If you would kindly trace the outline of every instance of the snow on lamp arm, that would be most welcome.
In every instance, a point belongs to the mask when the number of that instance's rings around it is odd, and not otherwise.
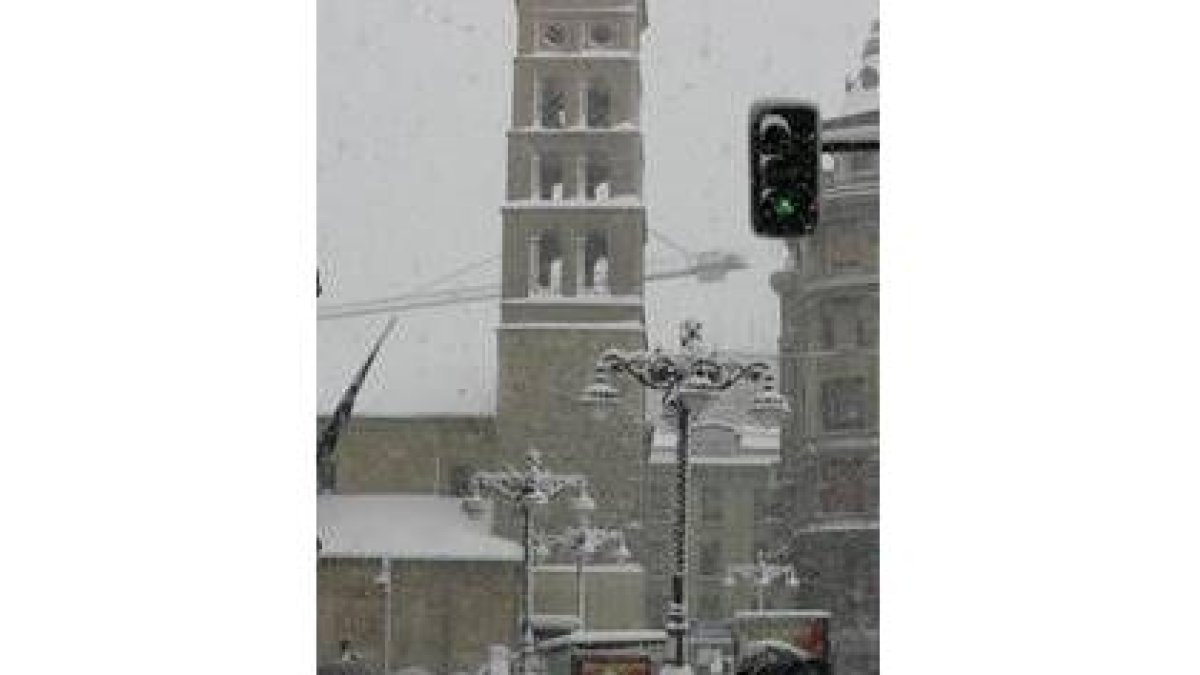
[[[782,579],[789,588],[796,588],[800,584],[793,565],[784,565],[767,563],[767,557],[764,551],[758,550],[756,562],[752,564],[733,565],[728,568],[724,583],[728,588],[736,585],[739,579],[747,581],[754,585],[756,596],[756,611],[762,612],[765,607],[765,590],[773,583]]]
[[[593,526],[588,523],[588,512],[580,511],[580,525],[569,527],[557,534],[543,534],[538,537],[537,551],[540,556],[548,557],[553,547],[569,551],[574,559],[576,576],[576,612],[580,622],[580,630],[586,630],[586,600],[585,567],[589,559],[606,548],[610,549],[613,559],[623,564],[631,557],[623,531]]]
[[[475,473],[471,480],[471,493],[463,502],[464,510],[473,518],[479,518],[484,512],[484,495],[491,495],[517,504],[522,514],[523,578],[521,601],[521,630],[518,662],[521,674],[530,673],[535,647],[532,622],[533,569],[536,555],[533,531],[533,508],[547,504],[570,488],[579,490],[573,505],[578,511],[594,508],[594,502],[588,493],[586,477],[578,474],[554,474],[544,468],[539,450],[531,449],[526,453],[524,469],[519,471],[508,467],[501,471]]]

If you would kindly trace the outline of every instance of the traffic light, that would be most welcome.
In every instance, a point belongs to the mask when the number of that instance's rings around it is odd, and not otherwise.
[[[759,236],[783,238],[805,236],[813,233],[819,218],[820,203],[821,153],[820,115],[816,105],[804,102],[767,100],[755,103],[751,108],[749,135],[750,162],[751,224],[753,232]]]

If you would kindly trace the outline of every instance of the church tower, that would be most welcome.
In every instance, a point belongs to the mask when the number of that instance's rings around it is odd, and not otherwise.
[[[640,127],[640,37],[647,25],[645,0],[516,0],[517,32],[505,202],[502,209],[502,292],[498,347],[497,424],[504,456],[513,463],[531,446],[541,450],[552,471],[586,473],[599,506],[597,521],[623,524],[636,518],[646,444],[642,392],[626,386],[621,407],[607,420],[594,420],[577,400],[598,356],[607,348],[640,349],[644,347],[643,261],[647,230],[642,188],[643,148]]]

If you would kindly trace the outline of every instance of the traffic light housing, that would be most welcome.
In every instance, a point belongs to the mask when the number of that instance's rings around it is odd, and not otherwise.
[[[768,100],[755,103],[751,110],[749,130],[751,221],[752,231],[758,236],[784,238],[807,236],[814,231],[819,219],[820,205],[821,158],[820,114],[816,105],[805,102]]]

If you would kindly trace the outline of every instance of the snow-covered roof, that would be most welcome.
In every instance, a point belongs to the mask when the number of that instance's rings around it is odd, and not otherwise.
[[[770,619],[775,618],[779,619],[790,618],[830,618],[832,613],[827,610],[776,609],[757,611],[753,610],[739,611],[735,612],[735,620],[762,618]]]
[[[532,625],[539,628],[548,628],[552,629],[556,628],[574,630],[578,628],[581,622],[578,616],[572,615],[550,614],[533,614],[530,618]]]
[[[870,517],[856,518],[850,517],[824,520],[804,526],[797,531],[801,534],[814,534],[832,532],[866,531],[879,529],[879,520]]]
[[[601,644],[643,642],[666,642],[666,630],[656,629],[646,629],[644,630],[609,630],[579,631],[563,636],[544,641],[538,645],[539,649],[551,649],[561,646],[588,644]]]
[[[642,565],[635,563],[594,563],[588,562],[584,568],[586,573],[591,574],[611,573],[628,574],[640,574],[644,572]],[[575,574],[577,570],[575,563],[552,563],[548,564],[540,564],[535,567],[536,573],[566,573]]]
[[[693,465],[712,466],[771,466],[780,463],[779,454],[741,454],[732,456],[716,456],[694,455],[690,457],[689,463]],[[656,450],[650,457],[650,465],[670,465],[676,463],[675,451]]]
[[[346,495],[318,495],[318,532],[322,557],[382,557],[411,560],[518,561],[522,559],[522,550],[518,544],[490,533],[490,517],[475,521],[468,517],[458,498],[433,495],[403,494],[376,494]]]

